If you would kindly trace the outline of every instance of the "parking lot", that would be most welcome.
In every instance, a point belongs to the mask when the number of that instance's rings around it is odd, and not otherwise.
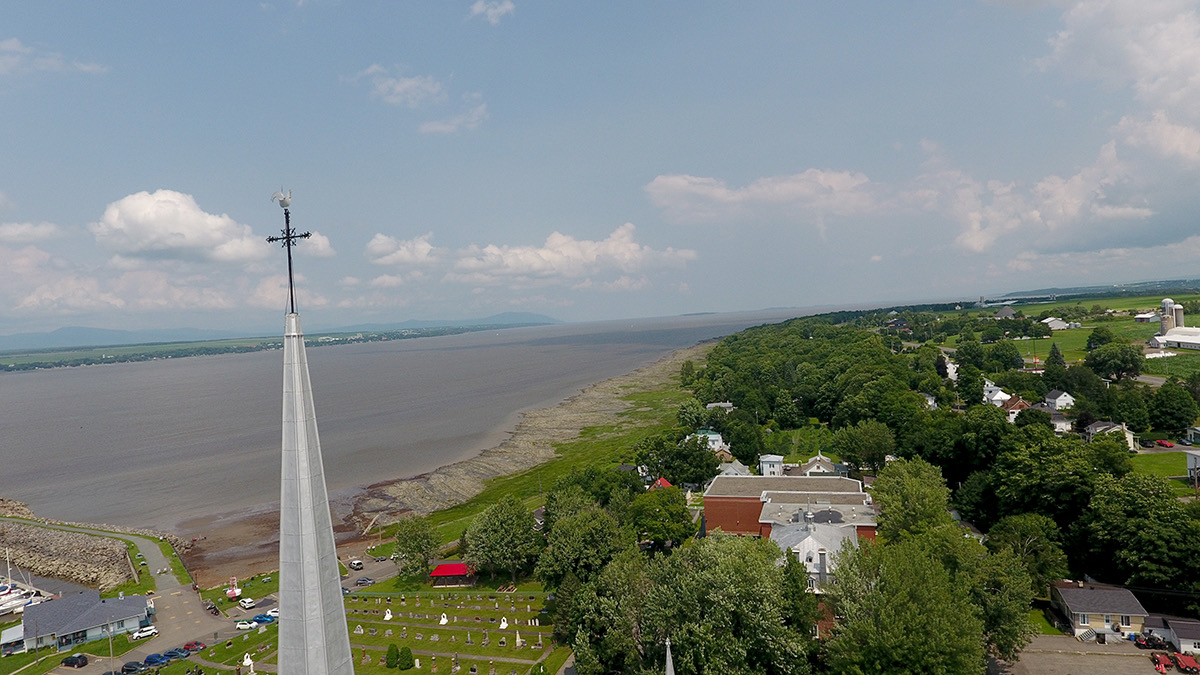
[[[1069,636],[1037,636],[1026,649],[1017,663],[994,665],[989,670],[990,675],[1153,675],[1155,671],[1150,660],[1151,651],[1138,649],[1128,641],[1099,645],[1093,642],[1083,643]]]

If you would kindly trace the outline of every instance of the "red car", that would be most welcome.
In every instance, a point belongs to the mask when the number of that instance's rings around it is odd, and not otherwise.
[[[183,648],[188,651],[193,653],[201,651],[206,648],[206,644],[202,642],[198,641],[193,641],[185,644]]]
[[[1175,444],[1169,441],[1163,440],[1156,440],[1156,444],[1163,447],[1172,448]]]

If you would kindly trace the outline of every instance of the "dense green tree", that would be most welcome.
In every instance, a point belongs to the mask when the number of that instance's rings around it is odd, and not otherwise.
[[[689,398],[679,405],[676,416],[677,421],[680,426],[689,431],[694,431],[704,426],[707,422],[709,412],[701,402],[694,398]]]
[[[982,374],[976,367],[969,365],[959,367],[956,389],[963,404],[968,407],[983,404],[984,379]]]
[[[1194,423],[1200,412],[1196,402],[1184,388],[1172,381],[1167,381],[1158,390],[1153,397],[1153,402],[1150,407],[1149,414],[1151,423],[1156,430],[1171,434],[1179,434]]]
[[[778,562],[783,552],[770,540],[717,535],[701,539],[668,557],[656,559],[650,567],[651,586],[645,598],[645,666],[661,673],[663,653],[661,645],[670,637],[677,674],[710,673],[796,675],[808,672],[807,654],[811,625],[791,627],[783,581],[784,573]]]
[[[691,386],[696,376],[696,370],[694,362],[690,360],[686,360],[681,364],[680,371],[680,378],[682,387],[687,387]]]
[[[409,647],[405,646],[399,650],[397,662],[397,668],[401,670],[408,670],[413,668],[415,664],[415,660],[412,652]]]
[[[963,339],[958,342],[954,355],[955,361],[959,364],[960,368],[967,365],[971,365],[978,369],[984,369],[985,355],[983,349],[979,342],[973,339]]]
[[[571,621],[575,597],[582,585],[578,578],[572,571],[568,571],[561,580],[554,592],[553,607],[552,615],[555,640],[564,644],[569,642],[574,636],[574,626]]]
[[[765,446],[764,435],[760,426],[753,423],[738,420],[730,423],[726,428],[725,440],[729,443],[731,453],[740,461],[746,464],[754,464],[757,456],[763,453]]]
[[[1030,425],[1020,430],[1027,438],[998,457],[992,471],[993,476],[991,483],[995,488],[999,515],[1004,516],[1032,512],[1048,516],[1062,527],[1067,527],[1077,520],[1086,508],[1091,496],[1096,474],[1090,454],[1079,439],[1057,438],[1052,432],[1037,425]]]
[[[537,532],[532,514],[515,496],[508,496],[487,508],[474,519],[465,533],[466,545],[465,560],[479,570],[487,570],[493,573],[500,570],[509,572],[511,580],[515,584],[518,571],[536,559],[541,549],[543,541],[541,535]]]
[[[558,485],[547,494],[544,505],[542,530],[546,533],[552,533],[559,521],[579,513],[596,508],[598,504],[592,496],[584,492],[578,484],[572,483],[567,483],[562,485]]]
[[[830,599],[840,620],[826,644],[826,662],[833,673],[854,673],[924,674],[931,673],[984,673],[983,623],[962,587],[956,586],[942,563],[916,539],[888,546],[871,545],[843,550],[837,557],[838,582],[833,588]]]
[[[1099,472],[1108,474],[1117,477],[1123,476],[1133,471],[1133,464],[1129,454],[1129,447],[1124,433],[1120,431],[1115,431],[1097,436],[1085,447],[1091,457],[1093,467]]]
[[[938,468],[919,458],[895,460],[882,470],[872,487],[873,499],[879,510],[878,536],[885,541],[896,542],[950,524],[952,519],[948,511],[949,491]]]
[[[1000,519],[989,531],[986,542],[988,549],[994,553],[1004,549],[1012,551],[1023,564],[1032,582],[1037,595],[1045,594],[1050,584],[1068,575],[1067,559],[1062,549],[1059,528],[1049,517],[1033,513],[1024,513]]]
[[[437,554],[440,543],[428,518],[414,514],[400,519],[396,524],[395,547],[395,561],[400,574],[428,574],[431,561]]]
[[[985,362],[990,373],[1022,368],[1024,363],[1021,353],[1016,344],[1008,340],[1001,340],[988,348]]]
[[[1045,411],[1032,408],[1027,408],[1019,411],[1014,421],[1015,426],[1020,427],[1031,425],[1038,425],[1050,430],[1054,429],[1053,419],[1050,413]]]
[[[1114,342],[1116,339],[1110,328],[1103,326],[1095,328],[1089,335],[1086,344],[1086,349],[1090,352],[1100,347]]]
[[[1089,352],[1085,360],[1085,365],[1099,376],[1115,380],[1120,379],[1134,378],[1140,374],[1144,359],[1140,348],[1131,344],[1111,342],[1097,347]]]
[[[600,662],[583,630],[579,629],[571,648],[575,658],[575,671],[581,675],[603,675],[607,670]]]
[[[817,596],[809,587],[809,575],[805,564],[793,555],[788,555],[783,568],[783,616],[785,624],[798,634],[804,636],[811,635],[811,630],[823,616]]]
[[[626,503],[636,495],[644,491],[644,485],[641,477],[632,471],[621,471],[613,469],[602,469],[594,467],[589,467],[584,469],[574,468],[567,474],[556,481],[551,493],[559,491],[569,485],[576,485],[597,504],[615,511],[610,505],[615,500],[619,502]]]
[[[709,446],[706,438],[693,434],[680,439],[677,434],[665,433],[646,438],[635,446],[636,460],[639,466],[644,466],[653,478],[663,477],[673,484],[689,484],[702,485],[715,476],[719,469],[719,460]]]
[[[1066,366],[1065,360],[1060,349],[1058,347],[1056,343],[1052,343],[1045,363],[1046,367],[1057,367],[1065,370]]]
[[[1150,418],[1143,387],[1135,386],[1115,392],[1113,403],[1112,417],[1115,422],[1124,422],[1128,428],[1136,433],[1142,433],[1150,427]]]
[[[388,646],[385,658],[385,666],[390,669],[398,668],[400,659],[400,651],[398,647],[395,643],[390,643]]]
[[[604,510],[594,507],[560,519],[547,538],[547,545],[540,555],[536,568],[536,574],[550,588],[556,588],[568,574],[573,574],[584,583],[595,577],[614,556],[632,543],[623,533],[617,520]]]
[[[687,507],[685,494],[678,488],[672,487],[648,490],[634,498],[626,513],[625,521],[633,530],[641,541],[650,541],[657,550],[661,550],[670,543],[680,544],[695,533],[696,527],[690,511]]]
[[[886,457],[894,452],[895,442],[893,432],[884,424],[874,420],[864,420],[853,426],[840,429],[833,434],[830,445],[834,452],[838,454],[844,462],[852,466],[878,472],[886,462]]]
[[[968,476],[955,492],[953,504],[963,519],[980,529],[986,531],[998,518],[995,490],[992,484],[992,474],[988,471],[976,471]]]
[[[1003,339],[1004,333],[1000,327],[996,325],[991,325],[983,330],[980,335],[980,342],[986,344],[995,343]]]
[[[593,654],[597,668],[594,672],[639,672],[646,650],[645,640],[649,632],[644,614],[646,598],[652,587],[649,571],[650,561],[638,551],[629,549],[618,554],[594,581],[583,585],[574,597],[570,625],[563,630],[576,634],[574,649],[578,665],[579,654],[584,647]]]

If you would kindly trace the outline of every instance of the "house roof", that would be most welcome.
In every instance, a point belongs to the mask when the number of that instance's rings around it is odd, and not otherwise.
[[[674,487],[671,483],[664,478],[659,477],[651,486],[651,488],[665,488]]]
[[[763,492],[862,492],[862,482],[839,476],[717,476],[705,493],[705,497],[760,497]]]
[[[1064,395],[1069,395],[1067,392],[1055,389],[1057,390],[1052,390],[1046,394],[1046,399],[1055,399],[1059,398]]]
[[[122,620],[140,618],[147,614],[147,602],[145,596],[129,595],[122,598],[100,598],[98,591],[91,590],[24,608],[24,639],[30,640],[49,635],[64,635],[99,627]]]
[[[1170,618],[1166,620],[1177,639],[1200,640],[1200,622],[1192,620]]]
[[[770,454],[765,454],[759,456],[760,462],[782,462],[784,458],[780,455]]]
[[[435,577],[462,576],[468,576],[472,574],[469,565],[465,563],[448,563],[438,565],[428,576]]]
[[[723,463],[720,466],[720,475],[730,475],[747,476],[751,475],[748,467],[734,458],[731,462]]]
[[[1060,582],[1054,585],[1070,613],[1106,614],[1147,616],[1147,612],[1129,590],[1123,587],[1088,584],[1081,588],[1076,584]]]

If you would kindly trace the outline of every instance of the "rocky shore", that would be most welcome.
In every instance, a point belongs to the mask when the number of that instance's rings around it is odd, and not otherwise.
[[[187,544],[177,536],[165,533],[113,526],[83,523],[70,523],[39,518],[22,502],[0,498],[0,517],[26,519],[33,522],[0,521],[0,546],[6,548],[10,563],[39,575],[73,582],[102,590],[113,588],[132,579],[133,571],[125,543],[115,538],[61,530],[46,526],[63,525],[167,539],[179,550],[184,550]]]

